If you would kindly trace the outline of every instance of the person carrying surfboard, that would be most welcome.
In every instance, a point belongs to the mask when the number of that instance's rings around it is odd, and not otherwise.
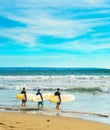
[[[26,90],[24,87],[23,90],[21,92],[22,95],[23,93],[25,98],[23,99],[22,100],[22,106],[26,106],[27,99]]]
[[[56,93],[55,91],[55,96],[58,96],[59,100],[56,105],[56,109],[58,109],[59,111],[60,107],[59,107],[61,103],[61,96],[60,89],[58,87]]]
[[[38,108],[40,108],[40,105],[43,109],[43,97],[41,91],[40,93],[40,89],[39,88],[36,94],[36,95],[40,95],[41,99],[42,100],[38,102]]]

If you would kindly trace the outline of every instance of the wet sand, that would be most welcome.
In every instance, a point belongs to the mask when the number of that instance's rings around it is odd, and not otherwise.
[[[105,130],[110,130],[110,125],[100,123],[96,122],[83,120],[79,119],[66,117],[56,116],[50,116],[39,114],[31,114],[16,112],[0,112],[0,130]]]

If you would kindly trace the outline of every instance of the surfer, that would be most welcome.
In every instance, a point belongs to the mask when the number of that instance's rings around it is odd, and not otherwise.
[[[21,92],[22,95],[23,93],[25,98],[23,99],[22,100],[22,106],[26,106],[27,99],[26,90],[24,87],[23,90]]]
[[[61,103],[61,96],[60,89],[58,87],[56,93],[55,91],[55,96],[58,96],[59,100],[56,105],[56,110],[57,108],[59,111],[59,107]]]
[[[38,102],[38,108],[40,108],[40,105],[43,109],[43,97],[41,91],[40,93],[40,89],[39,88],[36,94],[36,95],[40,95],[41,99],[42,100]]]

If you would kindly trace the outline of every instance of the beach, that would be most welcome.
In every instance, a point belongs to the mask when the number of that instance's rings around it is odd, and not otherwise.
[[[110,125],[110,93],[110,70],[100,69],[81,69],[63,68],[65,69],[59,68],[1,68],[0,71],[0,111],[3,112],[11,112],[15,111],[16,113],[20,111],[21,111],[21,100],[18,100],[16,97],[17,94],[21,93],[22,88],[25,87],[26,89],[27,94],[36,94],[37,90],[37,89],[41,89],[42,94],[48,93],[52,93],[53,95],[57,88],[58,86],[61,90],[61,94],[67,94],[75,96],[75,100],[70,102],[62,103],[61,102],[60,111],[60,116],[64,116],[72,118],[79,118],[81,119],[94,121],[102,123],[109,124]],[[37,102],[34,102],[29,100],[26,104],[27,109],[30,109],[24,113],[36,114],[35,115],[39,113],[45,113],[53,116],[57,115],[55,109],[56,105],[57,104],[53,103],[49,100],[44,101],[44,108],[46,108],[42,111],[36,111],[37,106]]]
[[[102,130],[107,129],[105,130],[110,130],[110,125],[105,124],[92,121],[80,120],[82,119],[66,117],[56,116],[51,116],[39,114],[31,114],[15,112],[0,112],[0,130]]]

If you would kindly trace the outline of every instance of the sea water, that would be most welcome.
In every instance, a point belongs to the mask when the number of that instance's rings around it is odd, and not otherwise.
[[[20,93],[23,87],[25,87],[27,92],[27,93],[31,93],[36,94],[36,90],[40,88],[42,93],[49,92],[53,93],[53,95],[57,88],[61,88],[61,94],[71,94],[75,96],[76,100],[71,102],[63,103],[60,105],[61,109],[59,115],[74,117],[97,121],[110,124],[110,69],[85,68],[27,68],[23,67],[21,68],[0,68],[0,109],[1,111],[12,110],[12,111],[16,109],[16,112],[18,109],[20,105],[21,107],[21,101],[16,99],[16,94]],[[45,113],[55,114],[55,105],[57,104],[52,103],[49,101],[45,101],[44,103]],[[35,102],[28,101],[27,103],[27,107],[36,108],[37,108],[37,103]],[[37,111],[35,111],[34,110],[30,112],[33,113]]]

